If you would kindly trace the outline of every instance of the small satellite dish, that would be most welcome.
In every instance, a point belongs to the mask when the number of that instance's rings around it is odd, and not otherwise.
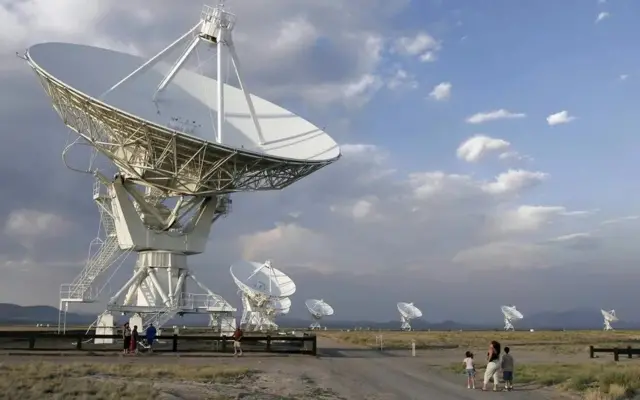
[[[311,330],[317,329],[321,329],[321,325],[319,321],[326,316],[330,316],[334,314],[334,309],[322,299],[309,299],[304,302],[307,308],[314,320],[314,321],[310,326]]]
[[[422,311],[416,307],[413,303],[399,302],[397,304],[397,308],[401,315],[401,323],[402,321],[401,329],[409,331],[412,329],[410,324],[410,320],[422,317]]]
[[[601,309],[601,312],[604,319],[604,330],[606,331],[613,330],[613,328],[611,325],[612,322],[615,322],[619,320],[616,314],[615,310],[611,310],[607,311],[608,310]]]
[[[267,260],[263,263],[248,261],[239,261],[230,266],[230,273],[241,294],[243,306],[243,313],[240,326],[249,331],[261,331],[277,329],[275,318],[279,310],[285,310],[291,307],[291,302],[288,297],[294,294],[296,290],[295,284],[291,278],[277,268],[273,267],[271,261]]]
[[[504,331],[514,330],[513,321],[519,320],[523,319],[523,314],[519,311],[518,311],[514,305],[504,305],[500,307],[504,317],[504,324],[505,322]]]

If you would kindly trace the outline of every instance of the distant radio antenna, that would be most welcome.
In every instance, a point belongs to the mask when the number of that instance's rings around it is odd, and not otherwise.
[[[614,322],[618,321],[615,310],[611,310],[607,311],[601,308],[601,312],[603,316],[604,320],[604,330],[607,331],[614,330],[614,329],[611,325],[612,322]]]
[[[402,324],[401,326],[401,330],[411,331],[412,329],[410,322],[413,318],[414,319],[422,317],[422,311],[416,307],[413,303],[399,302],[397,304],[397,308],[401,316],[401,320]]]
[[[504,316],[504,331],[511,331],[515,330],[513,323],[514,321],[523,319],[523,314],[515,308],[517,307],[513,305],[504,305],[506,306],[501,306],[501,310]]]
[[[309,299],[304,302],[314,321],[309,328],[312,330],[317,329],[321,329],[320,320],[326,316],[330,316],[334,314],[334,309],[322,299]]]
[[[247,331],[268,331],[277,330],[278,326],[275,322],[275,316],[288,313],[291,306],[290,296],[296,292],[296,286],[292,279],[280,270],[272,266],[271,260],[262,263],[250,261],[240,261],[233,264],[230,268],[230,273],[239,290],[243,306],[243,311],[240,325]]]

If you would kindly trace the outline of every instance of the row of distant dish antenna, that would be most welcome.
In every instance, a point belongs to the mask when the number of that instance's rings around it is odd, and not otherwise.
[[[513,305],[508,305],[500,307],[504,317],[504,331],[515,330],[513,323],[524,318],[523,314]],[[604,330],[606,331],[613,330],[611,323],[618,321],[615,310],[609,310],[609,311],[602,309],[601,311],[604,321]]]
[[[234,264],[230,267],[230,273],[239,290],[242,299],[243,311],[240,326],[249,331],[268,331],[277,330],[278,326],[275,321],[275,317],[286,314],[290,311],[291,301],[289,297],[295,293],[296,286],[293,280],[286,274],[273,266],[271,260],[262,263],[250,261],[241,261]],[[313,319],[309,329],[321,329],[320,320],[324,317],[333,315],[334,311],[332,307],[323,300],[309,299],[304,302]]]

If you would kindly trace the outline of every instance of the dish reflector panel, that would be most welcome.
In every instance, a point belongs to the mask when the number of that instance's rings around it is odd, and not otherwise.
[[[112,109],[140,119],[167,131],[167,139],[171,139],[171,132],[176,132],[214,143],[216,138],[213,121],[217,118],[217,93],[216,80],[182,68],[154,103],[153,96],[159,84],[170,71],[173,63],[161,61],[110,92],[103,99],[99,97],[111,87],[147,61],[143,58],[120,52],[84,45],[52,42],[33,45],[26,53],[33,64],[61,83],[83,93],[86,97],[108,106]],[[291,160],[324,162],[338,158],[341,154],[337,143],[325,132],[303,118],[279,106],[252,94],[252,99],[265,142],[261,145],[243,91],[231,85],[225,85],[224,92],[225,119],[223,143],[216,146]]]
[[[601,310],[601,312],[604,318],[608,321],[613,322],[618,321],[618,318],[615,313],[615,310],[605,311],[607,310]]]
[[[507,317],[511,319],[523,319],[523,314],[519,311],[517,310],[515,306],[501,306],[501,310],[503,314]]]
[[[321,317],[326,316],[330,316],[334,314],[334,309],[328,304],[324,300],[312,299],[305,300],[305,304],[311,314],[315,316]]]
[[[250,261],[240,261],[233,264],[230,268],[230,272],[235,283],[240,289],[249,295],[263,295],[269,297],[288,297],[294,294],[296,290],[295,284],[290,277],[278,269],[273,267],[270,261],[262,263]]]
[[[399,302],[397,305],[398,310],[402,316],[406,318],[411,319],[422,317],[422,313],[420,309],[413,305],[413,303]]]

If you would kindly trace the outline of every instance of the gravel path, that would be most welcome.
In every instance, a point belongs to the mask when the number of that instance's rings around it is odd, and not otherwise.
[[[225,356],[203,357],[177,357],[173,355],[160,355],[133,357],[105,356],[96,357],[56,356],[37,357],[0,356],[1,363],[44,361],[59,363],[71,362],[94,363],[134,363],[143,365],[149,363],[157,364],[212,365],[245,366],[261,372],[251,381],[241,387],[227,388],[207,388],[238,398],[262,400],[280,398],[275,394],[284,395],[288,399],[313,399],[336,400],[354,399],[381,400],[422,400],[426,399],[455,400],[475,399],[483,395],[479,390],[467,390],[464,375],[444,372],[434,366],[438,364],[427,353],[419,352],[417,357],[411,357],[410,351],[384,352],[331,341],[326,338],[318,337],[318,357],[301,355],[279,356],[246,353],[245,357],[237,358]],[[512,400],[549,400],[566,399],[566,397],[548,390],[521,387],[517,387],[513,392],[487,393],[489,397],[508,398]],[[177,386],[170,390],[171,399],[189,399],[188,390],[182,391]]]

